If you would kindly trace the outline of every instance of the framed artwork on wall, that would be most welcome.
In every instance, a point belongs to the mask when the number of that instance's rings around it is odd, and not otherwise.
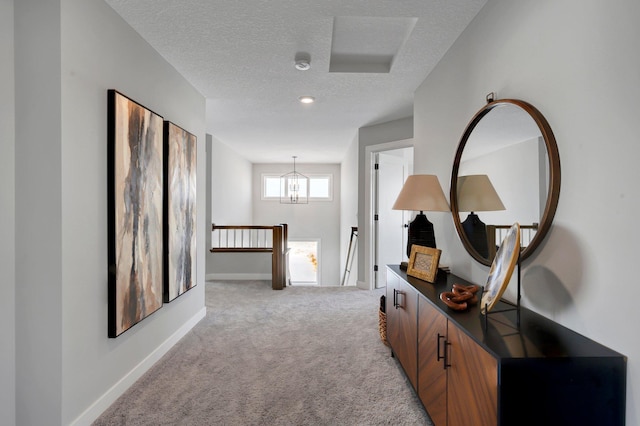
[[[108,337],[116,337],[162,307],[163,299],[163,117],[155,113],[115,90],[108,90],[108,97],[108,277]]]
[[[407,274],[408,275],[433,283],[437,276],[440,254],[441,256],[441,250],[434,248],[421,246],[413,244],[411,250],[410,258],[408,263]]]
[[[164,218],[164,302],[170,302],[196,285],[196,192],[197,158],[197,140],[196,136],[168,121],[164,121]]]

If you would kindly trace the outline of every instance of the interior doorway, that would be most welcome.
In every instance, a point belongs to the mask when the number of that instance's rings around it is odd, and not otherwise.
[[[374,253],[374,288],[386,287],[386,264],[397,264],[406,259],[407,232],[405,226],[411,213],[400,210],[393,210],[392,207],[407,177],[412,173],[413,165],[413,147],[399,148],[374,153],[374,177],[373,181],[374,187],[373,193],[374,197],[374,224],[373,231]]]

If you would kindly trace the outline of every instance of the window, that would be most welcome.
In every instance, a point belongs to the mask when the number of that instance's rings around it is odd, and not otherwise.
[[[314,174],[307,175],[308,179],[302,179],[298,180],[300,196],[306,196],[308,190],[310,201],[332,201],[333,192],[332,189],[332,174]],[[286,195],[285,191],[289,186],[289,182],[287,182],[278,175],[262,174],[262,200],[279,200],[281,191]]]
[[[276,198],[280,198],[280,176],[273,176],[263,175],[263,186],[262,197],[263,199]]]
[[[309,191],[310,198],[315,199],[319,199],[332,200],[332,182],[331,175],[326,175],[324,176],[309,176]]]

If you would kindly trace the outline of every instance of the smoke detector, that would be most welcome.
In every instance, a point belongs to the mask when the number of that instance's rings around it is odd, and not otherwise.
[[[296,69],[301,71],[305,71],[311,68],[310,62],[305,60],[297,60],[295,63],[295,67]]]
[[[311,67],[310,60],[310,56],[307,54],[300,53],[296,55],[295,62],[295,67],[297,70],[304,71],[309,70]]]

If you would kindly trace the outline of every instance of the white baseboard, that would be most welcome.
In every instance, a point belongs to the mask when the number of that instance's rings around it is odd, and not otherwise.
[[[357,281],[357,282],[356,286],[361,289],[366,290],[371,290],[371,289],[368,283],[364,281]]]
[[[206,308],[203,308],[199,311],[174,333],[114,385],[77,418],[70,424],[73,426],[82,426],[89,425],[94,421],[108,408],[137,380],[146,372],[184,336],[201,320],[206,316]]]
[[[207,274],[204,279],[208,281],[223,280],[272,280],[272,274],[262,273],[214,273],[212,274]]]

